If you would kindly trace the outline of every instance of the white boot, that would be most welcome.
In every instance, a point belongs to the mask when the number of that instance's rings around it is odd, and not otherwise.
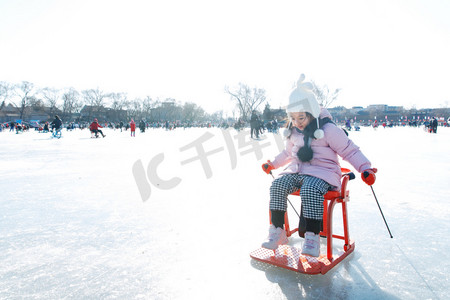
[[[288,243],[288,241],[285,230],[281,228],[277,228],[273,225],[270,225],[269,230],[269,234],[265,242],[262,243],[262,247],[273,250],[277,249],[279,245],[283,245]]]
[[[305,234],[305,238],[302,249],[302,254],[311,255],[309,256],[318,257],[320,254],[320,242],[319,240],[320,238],[318,234],[317,235],[312,232],[306,232]]]

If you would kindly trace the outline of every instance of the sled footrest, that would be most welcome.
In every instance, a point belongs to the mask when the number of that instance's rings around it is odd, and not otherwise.
[[[334,255],[331,259],[328,259],[326,254],[323,254],[318,257],[313,257],[301,254],[301,248],[293,247],[295,246],[283,245],[279,246],[276,250],[267,249],[262,247],[250,253],[250,255],[253,259],[297,272],[301,273],[314,275],[317,274],[325,274],[348,255],[353,252],[355,245],[351,240],[349,245],[347,245],[346,250]]]

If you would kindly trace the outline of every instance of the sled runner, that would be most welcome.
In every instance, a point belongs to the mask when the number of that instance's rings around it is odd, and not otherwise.
[[[57,130],[52,130],[52,138],[59,138],[57,139],[61,138],[62,135],[61,130],[62,129],[55,129]]]
[[[275,250],[267,249],[262,247],[250,253],[251,257],[256,260],[294,271],[307,274],[324,274],[353,252],[355,245],[354,241],[350,239],[348,227],[347,208],[347,203],[349,200],[349,192],[347,188],[348,181],[356,177],[350,170],[342,168],[341,170],[343,174],[341,185],[341,191],[330,191],[325,194],[324,198],[323,229],[320,233],[320,237],[326,237],[327,247],[326,254],[322,254],[318,257],[313,257],[301,254],[301,248],[288,245],[281,245]],[[342,207],[343,235],[337,235],[333,234],[333,212],[334,206],[339,203]],[[289,238],[293,233],[298,232],[299,228],[290,229],[287,211],[285,214],[285,228],[286,234]],[[344,244],[342,249],[333,253],[333,239],[342,240]],[[291,195],[299,195],[299,190]]]
[[[91,138],[99,138],[100,136],[98,131],[92,131],[91,129]]]

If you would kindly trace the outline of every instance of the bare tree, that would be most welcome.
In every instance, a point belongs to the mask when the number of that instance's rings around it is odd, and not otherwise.
[[[156,102],[152,100],[153,99],[149,96],[148,96],[143,100],[142,107],[142,112],[145,119],[150,120],[151,118],[151,112],[156,106]]]
[[[121,110],[125,107],[127,99],[127,94],[125,93],[113,93],[109,94],[109,99],[110,97],[112,101],[110,107],[114,110]]]
[[[181,119],[182,111],[181,107],[177,105],[176,100],[172,98],[166,98],[164,102],[162,103],[163,105],[163,113],[165,114],[164,119],[167,120],[172,121],[179,120]]]
[[[79,92],[73,88],[68,88],[70,89],[65,92],[64,92],[62,96],[63,102],[62,110],[63,114],[63,118],[66,118],[74,113],[78,113],[82,106],[82,105]]]
[[[183,120],[190,123],[194,122],[196,120],[201,120],[203,119],[205,115],[205,111],[194,103],[186,103],[183,105],[182,116]]]
[[[125,93],[112,93],[108,95],[111,100],[110,108],[114,111],[115,121],[119,121],[126,117],[123,113],[122,115],[123,108],[127,106],[127,94]]]
[[[109,96],[102,91],[97,88],[98,89],[95,89],[83,90],[82,93],[86,103],[89,105],[94,106],[103,107],[105,99]]]
[[[341,89],[335,89],[335,91],[331,93],[327,85],[321,86],[320,86],[315,82],[311,80],[311,82],[313,86],[313,92],[316,96],[319,103],[321,105],[326,108],[327,107],[333,102],[336,100]]]
[[[57,103],[60,98],[60,91],[55,89],[49,88],[45,88],[41,90],[41,94],[49,108],[49,112],[52,116],[57,109]]]
[[[89,106],[89,109],[87,110],[88,114],[88,118],[91,119],[93,113],[99,113],[104,107],[104,102],[108,95],[104,93],[100,90],[98,88],[96,89],[83,90],[82,93],[83,99],[85,104]]]
[[[161,121],[162,119],[163,113],[161,108],[162,102],[161,102],[158,97],[154,102],[154,106],[151,110],[150,120],[153,121]]]
[[[6,106],[6,102],[12,95],[14,91],[14,86],[7,82],[1,81],[0,82],[0,100],[1,102],[0,107],[0,111]]]
[[[141,118],[142,112],[142,100],[138,98],[136,98],[129,103],[129,107],[128,109],[130,117],[134,119],[135,121]]]
[[[19,110],[20,115],[20,119],[24,119],[23,118],[26,114],[28,108],[30,104],[30,99],[31,101],[34,97],[35,99],[34,94],[35,93],[34,88],[34,84],[31,83],[26,81],[24,81],[20,84],[16,85],[15,92],[15,93],[19,98],[21,103],[17,106]]]
[[[44,109],[45,105],[42,99],[36,98],[35,96],[31,96],[30,98],[29,96],[28,106],[33,109],[40,110]]]
[[[212,121],[217,123],[222,122],[224,118],[223,117],[224,114],[222,110],[220,110],[215,112],[210,115],[208,115],[208,118]],[[203,117],[202,119],[204,119]],[[206,114],[205,115],[206,117]]]
[[[225,88],[225,92],[229,94],[233,100],[235,100],[239,109],[241,117],[247,122],[250,118],[252,111],[256,110],[266,99],[265,90],[257,88],[258,87],[251,88],[245,84],[239,82],[239,88],[236,90],[231,90],[227,85]]]

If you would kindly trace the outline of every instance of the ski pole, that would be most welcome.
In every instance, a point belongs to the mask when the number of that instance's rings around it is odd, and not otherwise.
[[[295,212],[299,218],[300,218],[300,217],[299,213],[298,213],[293,205],[289,199],[287,199],[287,200]],[[274,178],[272,179],[275,179],[274,174],[273,176],[272,171],[270,171],[270,175]]]
[[[295,212],[299,218],[300,218],[300,217],[299,213],[298,213],[293,205],[289,199],[287,199],[287,200]]]
[[[384,221],[385,224],[390,235],[390,238],[394,238],[393,237],[390,230],[385,218],[378,201],[373,188],[374,187],[370,186],[371,189],[377,204]]]

